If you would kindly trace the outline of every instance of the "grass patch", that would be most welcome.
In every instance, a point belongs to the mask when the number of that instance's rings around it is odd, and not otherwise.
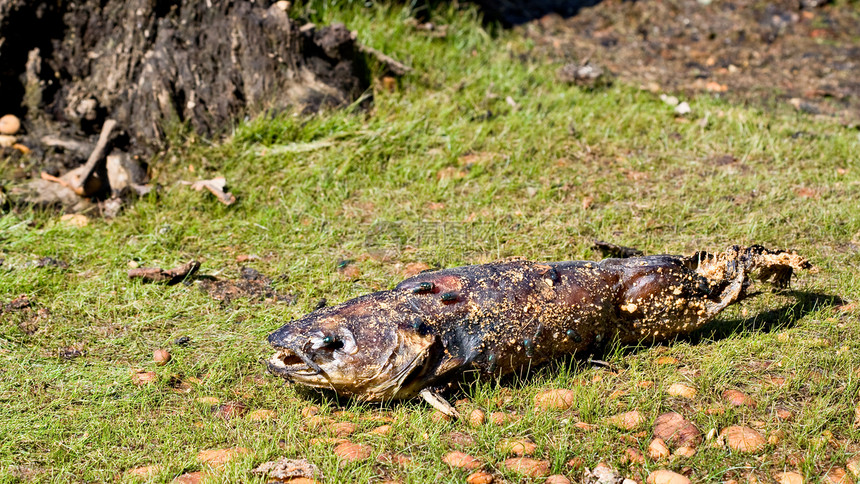
[[[814,480],[859,453],[860,431],[852,424],[860,390],[860,325],[856,311],[838,312],[839,298],[852,302],[860,290],[860,142],[857,132],[791,112],[732,105],[705,96],[691,100],[693,115],[679,120],[654,94],[621,85],[591,92],[557,82],[557,65],[531,53],[533,45],[511,33],[483,25],[474,9],[433,11],[433,22],[450,26],[446,38],[431,38],[411,30],[409,9],[358,4],[331,6],[320,2],[296,7],[293,14],[321,23],[344,21],[366,43],[416,67],[391,93],[375,85],[371,110],[344,109],[305,118],[286,114],[237,125],[229,139],[213,144],[177,131],[172,148],[151,161],[164,191],[140,200],[113,221],[95,218],[83,229],[65,226],[54,213],[25,209],[0,215],[0,303],[24,294],[34,301],[32,310],[0,313],[0,481],[82,482],[131,479],[122,472],[141,465],[159,464],[156,483],[203,467],[195,457],[200,450],[242,446],[252,451],[214,475],[221,482],[265,482],[249,474],[253,465],[282,455],[312,459],[333,481],[461,482],[467,474],[442,463],[451,430],[469,433],[475,441],[465,450],[514,483],[521,479],[500,467],[499,438],[528,436],[538,445],[536,455],[550,461],[553,473],[581,476],[566,463],[576,456],[590,469],[602,460],[641,482],[651,469],[691,467],[693,481],[706,482],[795,469]],[[690,341],[657,348],[610,348],[604,358],[621,372],[562,361],[527,377],[465,386],[463,396],[487,412],[517,412],[514,422],[471,429],[466,423],[434,423],[425,404],[416,401],[382,407],[337,401],[286,386],[266,373],[259,359],[270,354],[264,336],[284,323],[307,312],[323,297],[334,302],[395,285],[410,262],[442,267],[485,262],[516,255],[538,260],[594,259],[590,241],[598,237],[656,253],[687,253],[749,243],[796,248],[821,269],[794,282],[797,296],[766,293],[728,312]],[[693,458],[641,464],[623,463],[628,446],[647,452],[650,431],[623,432],[602,424],[605,417],[633,408],[652,418],[665,411],[678,410],[704,431],[741,423],[786,436],[757,459],[704,443]],[[203,261],[203,273],[235,280],[244,264],[273,277],[276,290],[297,296],[294,305],[238,300],[223,304],[192,285],[144,285],[127,280],[128,264],[171,267],[194,257]],[[310,440],[327,435],[300,414],[308,406],[320,406],[323,417],[359,424],[354,440],[370,445],[375,455],[395,451],[412,457],[412,467],[340,462],[329,445]],[[541,388],[570,387],[578,393],[574,408],[561,414],[534,412],[530,400]],[[225,175],[240,202],[228,208],[176,181]],[[203,396],[277,412],[275,420],[220,419]],[[759,405],[709,414],[726,388],[742,389]],[[700,389],[694,402],[666,396],[665,387],[680,380]],[[394,431],[385,436],[368,435],[379,413],[390,417]],[[137,368],[156,372],[157,383],[138,388],[129,377]],[[169,347],[174,359],[165,367],[151,364],[152,350]],[[68,262],[69,268],[37,267],[31,262],[47,256]],[[359,276],[345,277],[335,269],[341,260],[353,260]],[[674,356],[677,365],[654,365],[657,356]],[[69,347],[83,354],[71,360],[58,356]],[[580,421],[599,425],[587,433],[574,426]],[[776,417],[778,407],[792,411],[790,421]],[[259,257],[241,264],[236,257],[251,254]],[[15,168],[0,163],[0,177]]]

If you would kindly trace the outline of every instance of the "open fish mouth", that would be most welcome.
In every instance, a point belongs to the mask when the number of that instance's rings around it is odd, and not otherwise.
[[[319,365],[302,352],[286,348],[278,348],[278,350],[267,362],[267,366],[270,371],[275,374],[287,377],[296,376],[312,376],[321,375],[325,376],[325,373]]]

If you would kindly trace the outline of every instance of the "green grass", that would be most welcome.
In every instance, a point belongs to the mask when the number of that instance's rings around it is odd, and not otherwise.
[[[265,482],[249,473],[256,464],[282,456],[309,458],[333,481],[462,482],[468,473],[447,467],[440,459],[450,448],[444,434],[459,430],[476,440],[466,449],[511,483],[522,479],[499,466],[505,457],[494,448],[500,438],[529,436],[539,445],[536,455],[576,482],[582,472],[565,464],[576,456],[589,468],[605,461],[641,483],[651,469],[691,467],[695,483],[746,477],[750,471],[765,482],[778,470],[799,470],[813,482],[859,453],[860,430],[851,426],[860,397],[860,324],[857,311],[837,312],[838,298],[854,302],[860,289],[860,139],[857,132],[784,109],[765,111],[704,97],[689,99],[694,114],[682,121],[655,95],[622,84],[591,92],[557,82],[553,60],[529,56],[531,45],[516,34],[485,26],[473,9],[433,11],[433,22],[449,25],[448,37],[433,39],[411,31],[409,11],[398,7],[294,6],[294,14],[319,23],[343,21],[366,43],[415,67],[392,94],[375,85],[371,110],[343,109],[308,117],[285,115],[237,125],[229,139],[213,144],[177,131],[170,149],[150,162],[164,191],[137,201],[113,221],[94,217],[84,229],[62,224],[57,213],[26,209],[0,214],[0,303],[25,293],[43,310],[31,335],[21,327],[33,314],[0,313],[0,481],[81,482],[124,480],[127,468],[160,464],[155,483],[204,467],[195,458],[200,450],[244,446],[252,453],[214,474],[222,482]],[[396,284],[411,261],[440,267],[486,262],[514,255],[540,260],[598,258],[589,246],[595,237],[637,247],[649,253],[687,253],[749,243],[796,248],[820,268],[793,281],[799,296],[766,293],[729,311],[689,341],[658,348],[610,348],[604,358],[621,371],[616,374],[568,361],[538,370],[528,378],[476,383],[463,389],[472,406],[488,411],[516,411],[522,418],[504,426],[433,422],[427,407],[418,401],[379,407],[325,399],[289,386],[266,374],[260,359],[269,355],[265,335],[311,309],[322,296],[333,303]],[[628,433],[603,424],[604,417],[636,408],[652,419],[664,411],[678,410],[705,432],[735,424],[755,426],[768,435],[781,428],[787,436],[758,457],[741,455],[705,442],[693,458],[631,465],[621,462],[627,446],[647,451],[651,427]],[[127,279],[128,262],[169,268],[191,258],[203,260],[203,273],[234,279],[246,264],[276,279],[277,289],[297,295],[294,305],[239,300],[223,305],[193,285],[144,285]],[[327,444],[310,443],[326,432],[304,426],[300,408],[318,404],[323,415],[360,424],[353,440],[371,445],[375,452],[401,452],[414,458],[414,467],[340,462]],[[212,397],[278,413],[275,421],[221,420],[198,397]],[[572,387],[579,397],[568,412],[538,413],[530,405],[534,394],[547,387]],[[229,207],[176,182],[225,175],[239,203]],[[739,388],[757,399],[758,407],[708,414],[726,388]],[[700,395],[690,403],[665,395],[665,387],[680,380],[696,385]],[[379,411],[392,417],[395,431],[384,438],[366,434]],[[131,383],[134,369],[155,370],[159,381],[141,388]],[[38,268],[28,263],[47,255],[68,262],[70,268]],[[361,274],[355,281],[335,270],[342,259],[353,259]],[[160,368],[151,362],[153,349],[169,347],[174,360]],[[69,360],[58,358],[58,348],[81,348],[85,356]],[[193,377],[189,393],[176,392],[169,383]],[[589,434],[572,427],[579,420],[600,425]],[[678,358],[677,365],[654,365],[659,354]],[[778,406],[795,412],[788,422],[774,416]],[[728,153],[738,161],[720,166],[713,159]],[[262,258],[242,265],[235,258],[245,253]],[[765,374],[785,378],[784,386],[766,383]],[[186,347],[171,344],[180,335],[192,338]],[[482,154],[468,167],[465,154]],[[14,168],[0,163],[0,178]],[[814,137],[791,137],[802,130]]]

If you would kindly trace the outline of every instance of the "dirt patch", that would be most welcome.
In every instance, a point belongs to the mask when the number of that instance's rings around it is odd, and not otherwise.
[[[566,19],[554,13],[517,28],[537,42],[535,52],[566,62],[589,60],[607,68],[624,80],[651,90],[691,94],[703,92],[759,105],[785,101],[801,111],[834,118],[850,126],[860,126],[860,83],[856,74],[860,68],[860,40],[857,29],[860,19],[856,4],[851,2],[812,7],[811,2],[746,0],[711,1],[707,0],[671,0],[640,2],[607,0],[594,7],[582,9],[578,15]]]
[[[236,299],[242,298],[257,301],[268,301],[292,304],[296,299],[295,295],[279,293],[272,285],[271,279],[252,268],[244,267],[240,270],[241,277],[237,280],[213,280],[205,279],[200,282],[200,288],[215,299],[227,304]]]

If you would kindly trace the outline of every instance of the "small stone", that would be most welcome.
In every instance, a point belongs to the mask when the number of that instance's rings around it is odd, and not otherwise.
[[[692,423],[676,412],[667,412],[657,417],[654,424],[654,436],[660,438],[676,446],[689,446],[693,447],[702,442],[702,435],[699,429]]]
[[[80,214],[65,214],[60,217],[60,220],[63,224],[71,227],[82,228],[88,225],[89,219],[86,215]]]
[[[350,422],[338,422],[332,424],[328,426],[329,433],[330,433],[336,437],[346,437],[354,433],[357,429],[357,424]]]
[[[667,388],[667,393],[671,396],[683,398],[691,399],[695,398],[697,394],[697,390],[693,387],[683,383],[674,383]]]
[[[674,112],[678,115],[683,116],[691,113],[692,111],[690,105],[685,101],[686,102],[682,102],[675,107]]]
[[[20,129],[21,125],[20,121],[16,115],[8,114],[0,117],[0,134],[7,135],[13,135],[17,134]]]
[[[309,406],[301,409],[301,414],[304,418],[308,418],[314,416],[318,414],[320,410],[319,407],[315,406]]]
[[[668,458],[671,454],[671,453],[664,440],[660,438],[656,438],[650,442],[648,450],[649,452],[649,457],[653,460],[660,460]]]
[[[787,409],[781,408],[777,408],[776,411],[776,415],[779,419],[784,420],[790,420],[793,416],[793,412]]]
[[[639,427],[644,423],[645,419],[639,411],[635,410],[613,416],[607,419],[607,423],[620,429],[625,430],[633,430]]]
[[[165,365],[169,362],[171,358],[171,354],[167,350],[163,349],[158,349],[153,352],[153,361],[157,364],[161,366]]]
[[[514,420],[513,416],[507,413],[503,412],[492,412],[490,416],[490,422],[496,425],[504,425]]]
[[[215,449],[202,451],[198,453],[197,460],[204,464],[208,465],[215,468],[221,468],[231,461],[246,455],[252,452],[248,449],[243,447],[233,447],[235,448]]]
[[[479,409],[475,409],[470,412],[468,419],[469,424],[473,427],[479,427],[483,425],[486,421],[486,416],[485,412]]]
[[[152,465],[148,466],[144,466],[128,469],[125,473],[130,476],[145,478],[149,478],[161,471],[161,466],[157,465]]]
[[[213,413],[215,417],[221,418],[225,420],[230,420],[234,418],[238,418],[243,416],[248,412],[248,408],[244,403],[233,401],[228,401],[216,408]]]
[[[645,464],[645,458],[643,454],[637,449],[629,447],[625,450],[624,457],[629,463],[636,464]]]
[[[142,386],[150,384],[156,381],[157,377],[156,372],[146,371],[137,371],[131,375],[132,383],[138,386]]]
[[[10,148],[16,144],[17,140],[16,136],[4,135],[0,134],[0,147],[5,148]]]
[[[500,453],[507,454],[513,454],[518,456],[533,455],[537,447],[535,443],[527,439],[504,439],[497,444],[497,449]]]
[[[472,456],[459,451],[452,451],[445,455],[442,460],[445,463],[452,467],[470,470],[474,470],[479,468],[483,465],[479,460]]]
[[[209,477],[209,475],[202,471],[196,471],[183,474],[175,478],[171,482],[171,484],[199,484]]]
[[[534,398],[534,406],[543,411],[550,410],[565,410],[571,407],[574,402],[575,394],[572,390],[562,389],[552,389],[538,393]]]
[[[658,97],[663,101],[670,106],[677,106],[680,102],[678,98],[674,96],[663,94],[662,94]]]
[[[765,438],[757,431],[749,427],[737,426],[731,426],[720,432],[720,436],[729,448],[735,451],[743,453],[755,453],[764,449],[766,442]]]
[[[843,468],[837,467],[833,467],[822,479],[822,483],[827,484],[854,484],[852,479]]]
[[[584,422],[579,421],[581,422],[576,422],[573,426],[578,429],[583,431],[590,432],[595,430],[599,427],[597,425]]]
[[[768,443],[772,445],[776,445],[785,439],[786,435],[785,431],[781,429],[777,429],[771,433],[768,437]]]
[[[252,421],[266,421],[275,418],[276,414],[273,410],[265,409],[259,409],[251,412],[247,415],[246,419]]]
[[[289,10],[291,6],[291,2],[286,0],[280,0],[276,2],[275,1],[274,6],[284,12],[290,11]]]
[[[780,472],[775,477],[776,481],[780,484],[804,484],[804,479],[802,475],[796,472]]]
[[[392,426],[388,424],[387,424],[377,427],[369,432],[370,434],[382,436],[387,435],[391,432],[392,428]]]
[[[696,450],[694,447],[686,446],[681,446],[675,450],[674,454],[675,456],[688,458],[692,457],[696,454]]]
[[[492,484],[494,481],[494,476],[486,471],[476,471],[468,476],[466,479],[467,484]]]
[[[681,474],[676,473],[668,470],[655,470],[648,475],[646,481],[649,484],[690,484],[691,480]]]
[[[559,474],[549,476],[546,480],[544,484],[571,484],[571,482],[566,476]]]
[[[547,476],[550,474],[550,463],[546,460],[540,460],[524,457],[518,457],[505,460],[501,465],[510,471],[530,477],[537,478]]]
[[[754,408],[756,405],[755,401],[750,397],[744,393],[734,389],[730,389],[722,392],[722,397],[724,401],[733,406],[746,406],[752,408]]]
[[[860,478],[860,456],[846,463],[846,467],[856,478]]]
[[[361,444],[353,443],[348,441],[344,441],[336,446],[334,449],[334,453],[343,460],[352,461],[358,461],[366,459],[371,456],[371,451],[369,447]]]
[[[128,262],[127,265],[129,269],[135,269],[139,267],[139,263],[136,261],[132,260]]]
[[[456,447],[467,447],[471,446],[475,444],[474,438],[467,434],[462,432],[449,432],[444,435],[444,440],[450,445]]]

